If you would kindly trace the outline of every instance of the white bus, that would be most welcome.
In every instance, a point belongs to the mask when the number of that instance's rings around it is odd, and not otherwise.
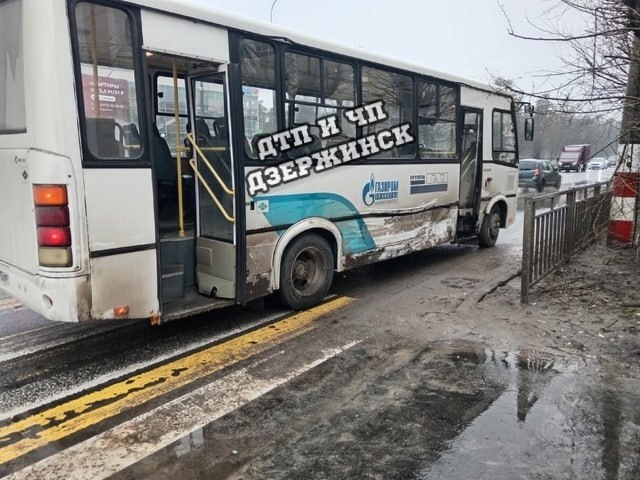
[[[484,247],[495,244],[499,230],[515,222],[518,157],[513,99],[483,84],[287,31],[176,0],[0,0],[0,256],[0,287],[48,319],[74,322],[94,319],[149,318],[154,324],[233,304],[242,304],[277,291],[288,306],[299,310],[317,303],[328,293],[335,272],[475,236]]]

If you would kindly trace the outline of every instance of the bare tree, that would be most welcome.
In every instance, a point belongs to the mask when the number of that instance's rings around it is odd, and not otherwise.
[[[629,67],[639,54],[634,49],[634,33],[638,27],[633,20],[636,9],[628,4],[637,0],[549,0],[545,23],[529,21],[538,35],[525,35],[514,29],[504,7],[500,4],[508,24],[509,34],[514,37],[527,40],[562,44],[566,54],[561,58],[565,67],[560,71],[545,72],[541,74],[554,79],[552,87],[531,91],[516,89],[517,93],[554,102],[564,113],[620,113],[627,97],[626,90]],[[570,26],[562,19],[577,12],[585,19],[577,31],[575,25]]]
[[[546,42],[555,42],[563,44],[568,54],[563,57],[565,67],[562,71],[549,73],[557,80],[554,87],[545,91],[515,92],[521,95],[527,94],[535,98],[555,102],[562,111],[572,113],[604,114],[613,119],[622,119],[618,137],[618,174],[613,183],[624,184],[626,190],[640,192],[638,176],[640,166],[640,0],[549,0],[548,21],[543,25],[531,23],[537,29],[537,35],[532,36],[524,35],[514,30],[505,9],[501,6],[509,25],[509,34],[518,38]],[[619,211],[611,213],[612,218],[622,219],[618,223],[632,222],[634,228],[630,237],[626,225],[618,241],[626,245],[633,243],[640,245],[640,229],[635,228],[640,218],[639,202],[633,200],[629,204],[634,211],[631,219],[627,208],[619,201]],[[580,31],[570,30],[561,18],[568,12],[579,12],[585,21]]]

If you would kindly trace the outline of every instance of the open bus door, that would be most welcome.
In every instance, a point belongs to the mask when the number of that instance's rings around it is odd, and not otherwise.
[[[160,321],[164,322],[234,304],[236,300],[236,248],[234,180],[227,111],[226,73],[218,73],[219,63],[198,63],[198,75],[188,75],[194,61],[186,57],[178,57],[154,52],[146,57],[150,70],[163,73],[155,75],[156,95],[163,103],[156,106],[156,125],[154,125],[152,142],[158,204],[158,227],[160,242],[160,254],[162,307]],[[164,73],[173,70],[171,76]]]
[[[459,203],[459,214],[458,231],[461,236],[472,235],[475,231],[478,219],[481,199],[482,163],[480,156],[482,136],[482,111],[478,109],[463,108],[462,155],[460,178]]]
[[[68,174],[69,182],[83,185],[86,215],[86,236],[88,245],[90,281],[84,288],[83,298],[70,316],[82,319],[136,318],[155,317],[159,310],[157,274],[158,255],[154,217],[154,188],[150,152],[144,119],[146,115],[142,58],[137,53],[140,47],[131,9],[124,5],[75,1],[69,3],[79,121],[82,144],[82,183]],[[64,111],[60,111],[57,118],[71,124]],[[47,171],[55,172],[55,165],[50,165]],[[76,212],[82,211],[80,206],[76,206]],[[75,218],[78,223],[85,219]]]
[[[190,78],[189,87],[192,110],[191,120],[193,127],[188,137],[193,151],[193,157],[190,162],[196,176],[197,233],[196,242],[196,281],[200,294],[225,299],[234,299],[236,295],[236,254],[237,240],[235,216],[236,209],[235,200],[230,128],[228,119],[226,73],[213,73]]]

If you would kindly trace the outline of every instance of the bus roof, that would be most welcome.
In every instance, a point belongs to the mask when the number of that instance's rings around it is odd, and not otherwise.
[[[495,94],[509,97],[511,96],[486,83],[429,68],[408,62],[387,57],[359,48],[344,45],[309,36],[288,28],[278,27],[221,10],[199,4],[189,0],[128,0],[127,3],[138,5],[152,10],[180,15],[194,20],[239,30],[277,38],[284,38],[298,44],[369,61],[469,86],[474,88],[491,92]]]

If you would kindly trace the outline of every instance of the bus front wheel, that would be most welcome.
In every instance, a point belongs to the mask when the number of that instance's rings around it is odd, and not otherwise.
[[[327,295],[333,279],[334,267],[334,261],[332,249],[326,240],[317,234],[306,234],[296,239],[287,247],[281,264],[279,296],[284,303],[291,308],[297,310],[308,308],[318,303]]]
[[[499,205],[494,205],[491,210],[490,213],[484,216],[478,237],[479,245],[481,247],[491,247],[495,245],[498,238],[501,220]]]

